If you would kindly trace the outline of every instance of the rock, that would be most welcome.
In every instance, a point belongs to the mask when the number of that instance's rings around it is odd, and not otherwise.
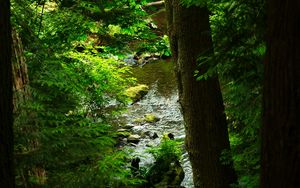
[[[117,132],[126,132],[128,130],[126,129],[120,128],[122,129],[118,129]]]
[[[145,131],[143,134],[146,136],[151,137],[151,131]]]
[[[130,143],[129,145],[135,147],[138,145],[134,143]]]
[[[144,137],[145,136],[148,136],[149,138],[154,139],[158,138],[158,137],[157,133],[149,131],[147,131],[143,132]]]
[[[136,176],[138,174],[139,166],[140,158],[138,157],[136,157],[132,159],[131,162],[131,167],[130,168],[133,175]]]
[[[170,133],[167,135],[171,140],[174,140],[174,134]]]
[[[135,125],[129,124],[122,126],[124,129],[132,129],[134,126]]]
[[[126,131],[128,130],[124,129],[124,132],[123,130],[119,131],[118,129],[116,134],[118,137],[125,138],[126,138],[130,136],[130,133]]]
[[[154,131],[153,135],[150,136],[151,139],[155,139],[158,138],[157,132],[156,134]]]
[[[137,144],[140,140],[141,137],[138,135],[130,135],[129,137],[128,135],[127,141],[128,143],[132,143]]]
[[[143,123],[144,122],[144,118],[137,118],[132,121],[135,123]]]
[[[161,182],[158,182],[160,183],[154,185],[155,188],[168,187],[180,187],[180,185],[183,179],[184,179],[184,175],[183,168],[180,166],[175,166],[177,165],[170,167],[169,171],[164,174],[162,178]]]
[[[128,88],[125,92],[125,95],[130,98],[133,102],[133,103],[138,101],[144,96],[148,93],[149,89],[149,87],[147,85],[142,84],[132,87]]]
[[[156,116],[152,114],[147,114],[144,116],[144,120],[149,123],[153,123],[158,121],[161,119]]]
[[[163,136],[164,139],[167,139],[174,140],[174,134],[172,133],[164,133]]]
[[[184,173],[183,169],[178,160],[175,160],[168,164],[164,161],[156,161],[154,165],[155,166],[152,166],[147,177],[149,187],[161,188],[162,187],[180,187],[181,182],[184,178]]]

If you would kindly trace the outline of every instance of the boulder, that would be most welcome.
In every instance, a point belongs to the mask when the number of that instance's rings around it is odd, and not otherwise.
[[[129,137],[128,135],[127,141],[128,143],[132,143],[137,144],[140,140],[141,137],[138,135],[130,135]]]
[[[152,139],[154,139],[158,138],[158,134],[154,132],[151,136],[150,134],[150,138]]]
[[[140,124],[144,122],[144,118],[137,118],[132,121],[135,123]]]
[[[125,95],[130,98],[133,102],[133,103],[138,101],[144,96],[148,93],[149,89],[149,87],[147,85],[142,84],[132,87],[128,88],[125,92]]]
[[[122,127],[122,128],[127,129],[131,129],[135,126],[131,124],[127,124],[123,126]]]
[[[184,178],[184,172],[182,166],[178,163],[180,162],[175,161],[175,162],[170,164],[170,169],[164,175],[163,173],[162,179],[160,182],[154,185],[155,188],[168,187],[180,187],[180,185],[182,181]]]
[[[174,134],[170,133],[167,135],[169,139],[174,140]]]
[[[154,165],[150,169],[148,176],[147,175],[148,185],[146,186],[158,188],[165,187],[180,187],[180,185],[184,178],[184,173],[183,169],[178,160],[176,160],[169,163],[165,161],[156,161]]]
[[[127,130],[128,129],[118,129],[116,134],[118,137],[125,138],[131,135],[130,134]]]
[[[130,168],[133,175],[136,176],[138,174],[139,168],[140,158],[138,157],[136,157],[132,159],[131,162],[131,167]]]
[[[161,119],[153,114],[145,114],[144,118],[145,122],[152,123],[156,122],[160,120]]]

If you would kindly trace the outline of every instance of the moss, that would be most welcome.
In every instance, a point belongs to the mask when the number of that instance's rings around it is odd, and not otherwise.
[[[119,137],[126,138],[130,136],[132,134],[129,132],[118,132],[115,134]]]
[[[132,121],[136,123],[141,123],[145,121],[145,119],[143,118],[137,118]]]
[[[142,84],[132,87],[128,88],[125,92],[125,95],[130,98],[133,102],[137,102],[138,101],[144,96],[148,93],[149,89],[149,87],[147,85]]]
[[[159,121],[160,119],[156,116],[152,114],[146,114],[144,118],[145,121],[149,123],[153,123]]]

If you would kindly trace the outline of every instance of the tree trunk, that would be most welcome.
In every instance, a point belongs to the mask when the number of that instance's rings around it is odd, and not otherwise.
[[[15,186],[14,185],[13,160],[13,133],[12,128],[13,124],[12,111],[12,76],[11,53],[11,37],[10,14],[10,7],[9,0],[5,0],[0,2],[0,97],[1,95],[0,102],[0,159],[0,187],[10,188]]]
[[[261,187],[300,187],[300,93],[300,31],[299,27],[300,23],[300,1],[268,0],[268,34],[267,49],[265,65],[265,71],[263,114],[262,141],[261,178]]]
[[[13,106],[14,106],[13,110],[15,114],[15,115],[21,112],[16,112],[21,108],[18,106],[28,99],[29,93],[27,89],[27,86],[29,82],[28,75],[27,66],[25,62],[25,58],[24,55],[22,42],[18,34],[15,30],[12,30],[12,68],[13,88]]]
[[[184,119],[186,132],[186,146],[192,166],[194,183],[195,187],[216,188],[224,188],[235,182],[236,178],[231,161],[227,165],[220,163],[220,157],[223,150],[230,148],[229,143],[226,120],[224,110],[223,101],[217,76],[211,77],[206,80],[197,81],[194,75],[194,71],[198,69],[202,74],[208,69],[203,66],[199,68],[197,65],[197,59],[201,54],[212,52],[212,41],[210,33],[209,16],[209,10],[205,7],[190,6],[188,9],[180,5],[178,0],[167,0],[166,4],[168,27],[171,49],[174,61],[176,62],[176,71],[179,89],[179,99]]]

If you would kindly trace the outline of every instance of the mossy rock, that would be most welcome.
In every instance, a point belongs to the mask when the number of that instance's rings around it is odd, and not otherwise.
[[[138,101],[144,96],[148,93],[149,89],[149,87],[147,85],[142,84],[132,87],[128,88],[125,92],[125,95],[130,98],[133,102],[137,102]]]
[[[137,118],[132,121],[135,123],[142,123],[146,120],[143,118]]]
[[[117,132],[116,134],[118,137],[125,138],[129,137],[131,134],[130,132],[124,131],[120,131],[122,132]]]
[[[145,114],[144,118],[145,122],[149,123],[153,123],[158,121],[161,119],[153,114]]]
[[[127,142],[130,143],[132,143],[137,144],[140,140],[141,136],[137,135],[131,135],[127,138]]]
[[[146,179],[148,180],[148,187],[160,188],[163,187],[180,187],[180,185],[183,180],[185,175],[183,169],[178,160],[171,161],[167,160],[168,161],[162,160],[160,160],[155,162],[148,172],[147,175]]]

